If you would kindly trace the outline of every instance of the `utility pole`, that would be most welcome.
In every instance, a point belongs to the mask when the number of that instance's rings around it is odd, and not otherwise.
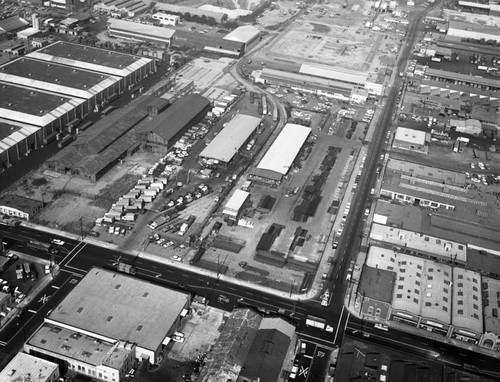
[[[81,216],[79,220],[80,222],[81,239],[82,240],[84,239],[83,226],[83,216]]]

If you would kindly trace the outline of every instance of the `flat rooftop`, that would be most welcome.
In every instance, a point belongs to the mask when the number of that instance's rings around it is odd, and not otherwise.
[[[22,382],[26,381],[33,382],[47,382],[52,375],[56,376],[60,374],[56,371],[59,367],[58,364],[46,360],[21,352],[19,352],[0,373],[0,381],[5,382]]]
[[[52,44],[27,55],[29,57],[51,62],[58,63],[83,69],[92,70],[112,75],[125,76],[133,72],[139,68],[153,61],[150,59],[109,50],[101,49],[89,46],[76,44],[62,41],[59,41]]]
[[[81,361],[94,366],[105,365],[114,368],[119,368],[122,364],[129,356],[131,350],[119,345],[119,343],[111,343],[96,339],[87,335],[83,335],[72,330],[67,329],[54,325],[45,322],[32,336],[27,342],[27,345],[35,347],[57,355],[63,358],[69,358]]]
[[[189,301],[190,295],[158,286],[130,276],[98,268],[92,268],[80,282],[52,312],[46,320],[56,325],[61,324],[87,331],[111,339],[132,342],[143,348],[155,351],[160,345]]]
[[[452,275],[451,266],[435,262],[434,261],[400,253],[393,250],[375,246],[371,246],[366,261],[366,265],[371,268],[395,272],[395,276],[392,280],[394,284],[392,300],[391,304],[394,309],[407,312],[428,318],[432,318],[449,325],[451,318],[452,294],[451,279]]]
[[[362,275],[359,282],[358,292],[364,296],[380,301],[390,303],[392,302],[394,285],[396,276],[396,272],[376,267],[366,266],[363,266]]]
[[[439,256],[449,260],[454,259],[461,262],[467,262],[467,256],[466,245],[462,243],[454,242],[416,232],[391,227],[374,223],[371,228],[370,233],[370,240],[398,246],[402,248],[412,249],[427,254],[431,254]]]
[[[483,323],[481,283],[481,275],[477,272],[462,268],[454,267],[453,272],[453,299],[452,324],[456,326],[467,330],[471,330],[477,333],[483,333]]]
[[[77,90],[81,92],[83,99],[85,93],[96,93],[105,89],[114,83],[118,82],[119,78],[84,70],[48,62],[44,62],[28,58],[23,57],[0,66],[0,81],[2,81],[60,93],[73,95],[77,93],[70,90]]]
[[[11,121],[0,118],[0,142],[16,133],[20,133],[22,135],[26,134],[23,132],[35,132],[40,128],[21,123],[15,121]]]
[[[500,335],[500,322],[499,318],[500,304],[500,280],[495,279],[482,276],[482,280],[483,306],[484,328],[485,333],[490,332]]]
[[[466,178],[464,173],[431,166],[424,165],[413,162],[398,159],[394,158],[390,158],[387,164],[387,168],[404,173],[409,174],[413,177],[434,181],[442,184],[451,185],[459,187],[466,187]]]
[[[8,119],[37,126],[46,126],[56,119],[79,106],[86,101],[76,98],[64,96],[29,88],[7,83],[0,83],[0,118]]]

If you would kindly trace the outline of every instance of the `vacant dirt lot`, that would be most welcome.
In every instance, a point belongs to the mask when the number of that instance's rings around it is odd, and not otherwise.
[[[94,226],[96,218],[102,216],[120,196],[127,192],[136,182],[139,177],[157,160],[157,156],[147,153],[136,153],[111,169],[105,176],[95,183],[71,176],[50,171],[40,168],[31,172],[7,191],[42,201],[46,204],[42,212],[35,217],[33,222],[75,233],[80,233],[80,218],[82,223],[84,231],[87,232]]]

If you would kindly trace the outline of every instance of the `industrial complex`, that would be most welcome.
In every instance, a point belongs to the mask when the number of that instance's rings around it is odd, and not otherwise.
[[[5,0],[0,17],[0,380],[50,382],[88,380],[107,382],[150,381],[328,382],[361,380],[425,382],[434,380],[491,382],[498,379],[500,286],[500,149],[499,143],[500,73],[500,6],[461,0],[306,2],[280,1],[151,3],[143,0],[106,0],[95,3],[52,0],[39,6]]]

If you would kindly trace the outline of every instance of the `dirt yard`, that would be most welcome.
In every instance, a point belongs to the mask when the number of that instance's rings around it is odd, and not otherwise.
[[[45,202],[45,208],[34,218],[33,222],[79,234],[81,230],[80,219],[85,232],[87,232],[94,226],[96,218],[101,217],[119,197],[133,187],[139,177],[156,161],[157,157],[151,154],[141,152],[128,157],[121,163],[112,168],[105,176],[95,183],[78,178],[40,168],[31,172],[7,191],[23,196]]]

